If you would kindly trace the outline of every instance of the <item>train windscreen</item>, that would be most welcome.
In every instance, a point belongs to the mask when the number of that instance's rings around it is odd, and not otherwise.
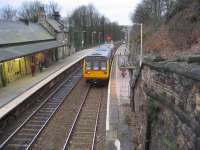
[[[86,70],[97,70],[95,71],[100,70],[106,70],[107,60],[105,57],[87,57],[86,60]]]
[[[91,61],[86,61],[86,70],[91,70],[92,69],[92,65]]]
[[[106,63],[107,65],[106,61],[101,61],[101,65],[99,66],[101,66],[101,70],[106,70]]]

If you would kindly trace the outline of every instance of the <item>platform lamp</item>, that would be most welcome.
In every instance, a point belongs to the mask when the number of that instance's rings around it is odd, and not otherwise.
[[[99,32],[99,44],[101,44],[101,36],[102,32]]]
[[[82,50],[84,47],[84,42],[85,44],[84,37],[84,33],[86,33],[86,31],[82,31],[82,43],[81,41],[82,45]]]
[[[92,31],[92,45],[94,45],[94,34],[96,34],[96,31]]]

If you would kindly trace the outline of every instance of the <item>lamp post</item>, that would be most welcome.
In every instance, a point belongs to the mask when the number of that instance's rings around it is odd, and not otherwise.
[[[86,31],[82,31],[82,43],[81,41],[82,45],[82,48],[84,48],[84,42],[85,44],[84,37],[84,33],[86,33]]]
[[[143,45],[142,47],[143,43],[143,35],[142,37],[143,33],[143,24],[141,23],[133,23],[133,25],[139,25],[141,28],[140,32],[141,36],[141,40],[140,51],[140,67],[141,67],[143,59]]]
[[[96,34],[96,31],[92,31],[92,45],[94,45],[94,34]]]
[[[99,45],[101,42],[101,33],[103,32],[99,32]]]

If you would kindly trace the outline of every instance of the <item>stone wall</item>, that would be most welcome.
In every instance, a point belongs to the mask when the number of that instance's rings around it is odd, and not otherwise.
[[[143,64],[143,65],[137,78],[135,84],[132,88],[133,92],[132,103],[132,107],[134,111],[135,117],[137,123],[134,128],[136,149],[164,150],[196,150],[200,149],[200,81],[200,77],[198,68],[199,66],[195,64],[191,64],[176,62],[165,62],[163,63],[159,63]]]

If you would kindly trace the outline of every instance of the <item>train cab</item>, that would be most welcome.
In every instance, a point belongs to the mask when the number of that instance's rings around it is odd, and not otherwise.
[[[88,56],[84,59],[83,70],[83,76],[86,81],[92,83],[103,82],[109,80],[110,68],[111,63],[110,65],[111,59],[110,61],[111,55],[111,49],[107,48],[102,48],[102,47],[95,50],[95,52]]]

